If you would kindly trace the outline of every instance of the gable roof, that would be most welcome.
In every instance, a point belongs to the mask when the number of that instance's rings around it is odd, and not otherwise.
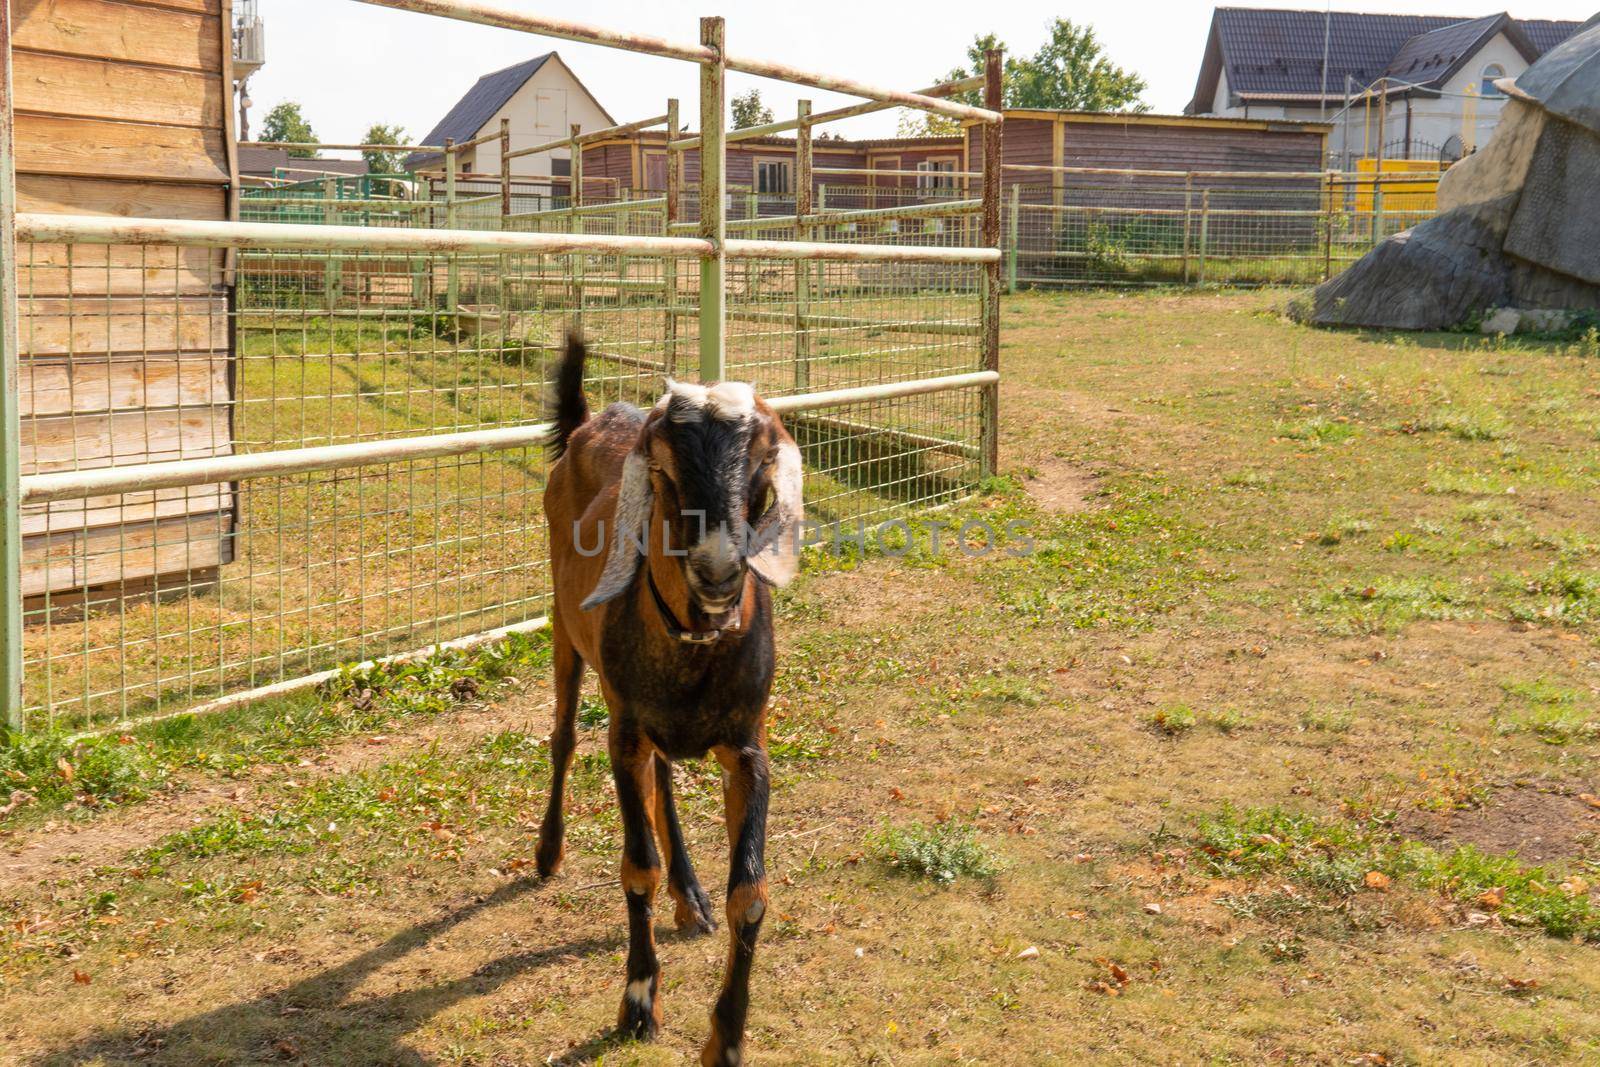
[[[1224,70],[1230,94],[1249,100],[1308,100],[1313,103],[1323,99],[1323,63],[1325,32],[1327,43],[1326,99],[1342,101],[1346,76],[1363,89],[1385,75],[1395,80],[1435,88],[1454,75],[1480,47],[1500,32],[1531,62],[1577,30],[1578,22],[1547,20],[1514,20],[1504,13],[1476,19],[1453,17],[1217,7],[1214,14],[1194,98],[1186,109],[1190,114],[1210,112]]]
[[[610,116],[554,50],[523,62],[483,75],[422,140],[422,144],[443,145],[446,139],[459,143],[473,139],[479,132],[546,63],[553,60],[567,70],[582,91],[590,97],[611,122]],[[440,153],[418,153],[407,156],[403,165],[409,170],[441,159]]]
[[[321,175],[335,174],[362,175],[369,173],[369,166],[363,158],[355,160],[289,156],[288,150],[247,147],[240,147],[237,151],[238,171],[244,175],[272,177],[279,169],[297,172],[296,177],[308,179]]]

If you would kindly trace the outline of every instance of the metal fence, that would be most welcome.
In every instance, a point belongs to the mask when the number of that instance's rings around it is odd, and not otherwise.
[[[314,685],[344,665],[543,626],[550,599],[542,496],[545,393],[565,327],[576,322],[591,342],[591,401],[653,401],[664,375],[753,381],[784,416],[806,459],[808,516],[846,524],[959,499],[993,466],[996,426],[999,196],[920,217],[862,218],[773,203],[756,212],[772,229],[747,234],[726,222],[717,129],[708,124],[704,188],[606,203],[504,204],[473,214],[457,195],[441,206],[351,199],[318,182],[305,191],[278,186],[242,198],[239,223],[15,215],[15,296],[0,312],[18,338],[6,351],[11,410],[4,452],[25,464],[6,499],[3,545],[16,562],[1,585],[8,721],[15,727],[99,730],[170,714],[212,710]],[[720,20],[708,20],[703,102],[708,115],[722,115]],[[499,10],[449,2],[451,12],[501,19]],[[986,122],[994,113],[915,98]],[[907,95],[841,83],[898,105]],[[696,204],[687,227],[673,224],[685,202]]]
[[[1385,237],[1411,227],[1433,215],[1437,176],[1178,172],[1028,167],[1025,179],[1005,188],[1006,287],[1039,286],[1310,284],[1323,281],[1351,265]]]

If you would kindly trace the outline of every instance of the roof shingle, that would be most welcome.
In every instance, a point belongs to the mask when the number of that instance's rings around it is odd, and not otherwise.
[[[426,136],[422,143],[442,146],[447,138],[455,142],[471,140],[478,132],[555,53],[551,52],[482,76]],[[439,158],[438,153],[412,153],[403,164],[410,170],[431,159]]]
[[[1326,92],[1330,98],[1343,96],[1346,77],[1363,89],[1384,75],[1410,83],[1429,84],[1447,79],[1489,36],[1502,31],[1531,53],[1530,62],[1574,32],[1580,23],[1549,20],[1514,20],[1503,14],[1474,19],[1445,16],[1424,16],[1220,7],[1215,10],[1211,36],[1191,112],[1209,112],[1220,70],[1225,69],[1230,92],[1259,98],[1320,96],[1324,90],[1323,60],[1325,32],[1327,40]]]

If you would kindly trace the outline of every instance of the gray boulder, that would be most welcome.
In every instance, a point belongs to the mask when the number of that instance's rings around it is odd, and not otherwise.
[[[1311,299],[1296,306],[1296,316],[1320,325],[1416,329],[1448,328],[1488,308],[1506,306],[1547,310],[1600,308],[1600,19],[1599,14],[1515,81],[1498,83],[1511,95],[1493,137],[1481,152],[1451,167],[1439,184],[1437,217],[1385,240],[1344,273],[1317,287]]]

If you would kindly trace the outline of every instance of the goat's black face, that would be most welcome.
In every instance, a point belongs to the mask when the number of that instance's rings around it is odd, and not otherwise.
[[[771,438],[770,420],[757,411],[752,390],[741,383],[722,383],[708,387],[674,382],[663,401],[663,416],[655,422],[650,451],[652,480],[667,520],[673,552],[682,554],[686,582],[695,608],[719,626],[731,623],[748,570],[745,556],[749,527],[762,513],[770,495]]]

